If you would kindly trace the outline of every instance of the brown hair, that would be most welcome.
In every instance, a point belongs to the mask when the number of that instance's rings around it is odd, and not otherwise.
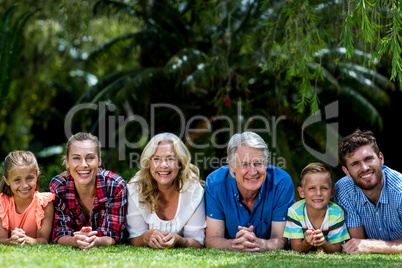
[[[100,160],[101,156],[101,144],[98,138],[95,136],[89,133],[79,132],[69,138],[66,144],[66,153],[63,157],[63,164],[66,165],[66,160],[68,157],[72,143],[76,141],[83,141],[88,140],[92,141],[96,143],[97,150],[97,154]],[[61,174],[64,177],[66,177],[70,175],[69,171],[67,170]]]
[[[329,168],[326,164],[317,162],[318,163],[311,163],[304,168],[301,172],[300,177],[300,185],[302,186],[303,181],[304,177],[308,174],[317,173],[323,173],[328,174],[328,178],[330,179],[330,183],[332,186],[333,182],[332,175]]]
[[[5,159],[3,165],[3,175],[7,180],[11,171],[11,170],[18,166],[23,166],[28,165],[26,166],[34,165],[37,171],[37,175],[39,172],[39,167],[36,159],[33,153],[29,151],[13,151],[8,154]],[[6,183],[4,179],[0,182],[0,192],[10,197],[13,195],[10,186]],[[39,186],[39,178],[37,181],[37,189]]]
[[[340,161],[343,166],[346,166],[346,157],[353,155],[356,150],[362,146],[371,145],[374,151],[379,157],[380,151],[373,133],[370,131],[362,131],[358,129],[356,131],[340,140],[338,147],[338,156]]]

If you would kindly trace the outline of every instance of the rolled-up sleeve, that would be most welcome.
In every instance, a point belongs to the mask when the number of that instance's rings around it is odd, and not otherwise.
[[[66,235],[73,236],[75,229],[74,231],[73,225],[73,221],[70,216],[70,212],[67,206],[63,200],[64,200],[63,196],[66,192],[66,188],[62,181],[57,177],[52,179],[49,187],[51,192],[55,194],[54,205],[55,210],[54,211],[55,215],[54,216],[54,220],[52,234],[52,242],[57,243],[59,238]]]
[[[205,211],[205,202],[203,197],[197,208],[192,215],[189,220],[184,227],[183,235],[184,237],[193,239],[197,241],[202,245],[204,245],[205,235],[206,222]]]
[[[123,235],[123,231],[126,226],[127,200],[127,188],[125,182],[121,181],[115,187],[111,187],[112,189],[109,195],[108,200],[105,206],[105,212],[102,218],[103,219],[98,229],[98,236],[108,236],[114,238],[118,242],[122,239]]]

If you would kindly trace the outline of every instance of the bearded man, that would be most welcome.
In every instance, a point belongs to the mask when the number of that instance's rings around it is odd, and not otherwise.
[[[402,253],[402,174],[384,165],[384,157],[377,144],[375,137],[371,131],[365,131],[357,130],[350,135],[343,138],[338,145],[338,153],[340,161],[342,165],[342,169],[347,176],[339,180],[336,184],[335,202],[342,207],[345,213],[345,222],[352,239],[347,242],[343,247],[343,252],[350,253],[368,253],[397,254]]]

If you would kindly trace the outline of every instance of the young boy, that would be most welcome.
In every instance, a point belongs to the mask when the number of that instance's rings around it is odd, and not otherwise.
[[[335,190],[333,186],[332,177],[329,169],[325,164],[319,163],[311,163],[304,168],[301,173],[301,186],[297,188],[299,193],[300,197],[304,199],[291,206],[288,210],[286,227],[283,236],[287,238],[291,239],[291,248],[296,251],[303,252],[308,252],[314,247],[321,248],[325,253],[341,252],[341,243],[350,238],[344,222],[344,214],[341,208],[329,200],[334,196]]]

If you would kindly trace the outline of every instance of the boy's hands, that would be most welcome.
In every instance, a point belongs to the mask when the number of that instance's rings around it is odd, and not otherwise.
[[[318,247],[322,246],[325,242],[325,238],[321,230],[318,229],[314,231],[314,238],[313,243],[314,241],[314,246]]]
[[[311,228],[307,228],[309,229],[304,233],[305,238],[304,240],[308,245],[313,246],[314,246],[314,238],[315,230]]]
[[[310,228],[304,233],[305,237],[305,242],[311,246],[315,246],[318,247],[322,246],[325,242],[325,238],[321,230],[317,229],[317,230],[312,229],[314,228]]]

